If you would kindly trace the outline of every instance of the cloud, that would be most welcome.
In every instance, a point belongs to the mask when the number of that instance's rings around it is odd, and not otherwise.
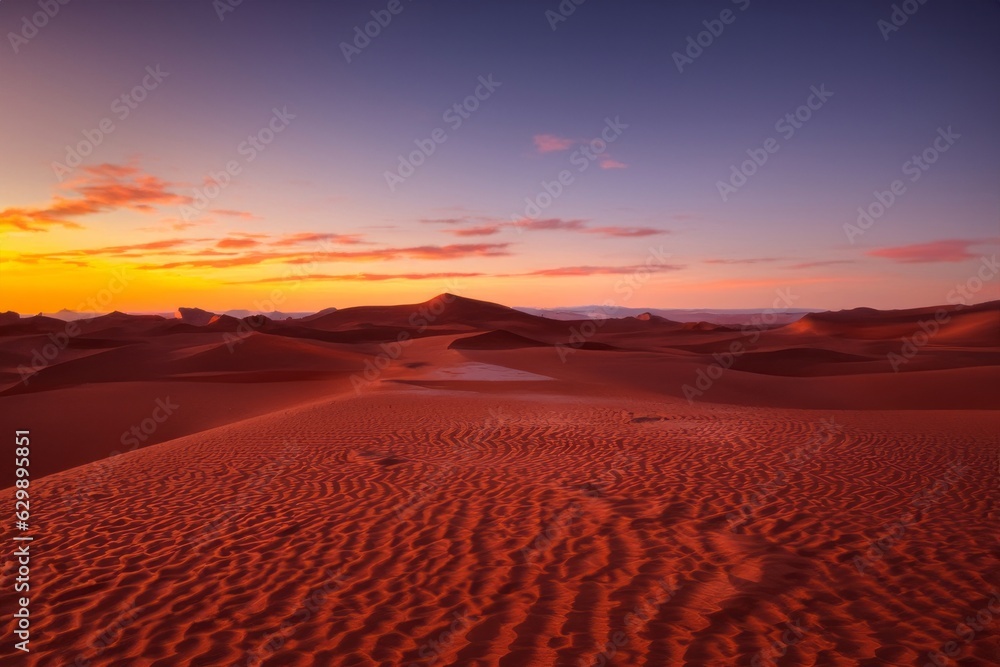
[[[447,225],[464,224],[474,221],[474,218],[462,217],[453,217],[449,218],[428,218],[420,219],[419,222],[426,224],[445,224]]]
[[[796,270],[830,266],[856,263],[855,260],[823,260],[821,261],[814,261],[801,263],[789,266],[788,268]]]
[[[508,228],[514,228],[520,232],[527,231],[533,232],[542,231],[565,231],[604,235],[610,237],[641,237],[667,233],[666,231],[649,227],[635,227],[615,226],[587,227],[587,220],[558,218],[536,219],[524,218],[513,222],[498,221],[471,227],[460,227],[453,229],[445,229],[445,233],[460,237],[487,236],[494,235]]]
[[[704,263],[709,264],[736,265],[744,265],[764,263],[770,263],[779,261],[783,258],[772,258],[766,257],[764,258],[720,259],[712,259],[704,260]]]
[[[551,268],[516,274],[490,274],[475,272],[402,273],[396,274],[366,273],[342,274],[311,274],[263,278],[249,281],[235,281],[227,284],[248,284],[286,282],[301,280],[328,281],[376,281],[399,280],[417,280],[486,277],[574,277],[594,275],[623,275],[644,272],[679,270],[683,267],[670,265],[654,266],[636,265],[634,266],[586,266]]]
[[[50,253],[25,253],[17,256],[16,260],[34,263],[43,260],[65,261],[69,263],[75,263],[71,258],[106,256],[123,258],[142,257],[148,254],[175,254],[183,247],[212,240],[204,238],[174,238],[129,245],[106,246],[94,248],[70,250]]]
[[[612,237],[642,237],[668,233],[668,231],[649,227],[630,227],[606,226],[604,227],[589,228],[584,230],[585,232],[599,234]]]
[[[46,231],[55,226],[73,229],[83,228],[74,218],[122,209],[144,212],[151,212],[155,206],[178,205],[190,202],[190,198],[173,192],[172,185],[154,176],[143,173],[134,165],[102,164],[81,168],[79,177],[61,186],[68,194],[57,193],[47,205],[39,207],[12,207],[0,211],[0,229],[9,228],[32,232]]]
[[[485,274],[479,273],[445,272],[441,273],[419,273],[385,274],[362,273],[350,274],[309,274],[294,276],[281,276],[248,281],[231,282],[226,284],[248,284],[277,283],[303,281],[355,281],[359,282],[397,280],[421,280],[467,278],[478,277]]]
[[[451,260],[475,257],[494,257],[510,255],[507,249],[510,244],[457,244],[442,246],[422,246],[399,248],[387,248],[356,251],[297,251],[284,253],[280,252],[253,252],[242,255],[208,259],[180,258],[176,260],[160,264],[145,264],[138,268],[147,269],[204,268],[226,268],[274,263],[279,264],[302,264],[344,262],[388,261],[398,259]]]
[[[888,259],[902,263],[921,263],[958,262],[978,258],[977,254],[969,251],[972,246],[996,243],[997,239],[948,239],[924,243],[875,249],[867,252],[868,256]]]
[[[627,164],[609,157],[605,157],[601,159],[599,164],[601,168],[606,170],[615,169],[624,169],[629,166]]]
[[[246,220],[250,220],[257,219],[257,216],[247,211],[228,209],[210,209],[210,213],[222,216],[230,217],[234,217]]]
[[[363,235],[357,234],[321,233],[311,232],[301,232],[303,233],[288,234],[273,242],[274,246],[282,247],[298,245],[310,243],[325,243],[330,242],[348,245],[367,244],[363,239]]]
[[[599,275],[622,275],[646,272],[676,271],[685,268],[679,265],[633,265],[631,266],[576,266],[542,269],[520,274],[506,274],[500,277],[529,276],[568,277]]]
[[[585,229],[586,220],[576,219],[549,218],[547,219],[521,219],[511,224],[523,230],[534,231],[563,230],[577,231]]]
[[[447,259],[455,259],[467,257],[488,257],[505,256],[510,254],[508,250],[510,243],[495,244],[456,244],[444,246],[422,246],[399,249],[395,252],[407,257],[418,259],[432,259],[436,260]]]
[[[459,237],[480,236],[486,236],[498,233],[508,224],[505,223],[492,224],[479,226],[445,230],[448,233]]]
[[[577,144],[576,140],[565,138],[550,134],[539,134],[533,136],[533,141],[537,152],[543,154],[553,152],[565,151]]]
[[[260,245],[260,241],[253,238],[238,238],[229,237],[220,240],[215,246],[219,248],[234,249],[241,249],[254,247]]]

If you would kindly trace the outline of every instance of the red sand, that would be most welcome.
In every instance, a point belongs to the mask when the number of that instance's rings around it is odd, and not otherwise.
[[[584,330],[585,323],[544,320],[489,304],[452,298],[448,303],[339,311],[311,322],[268,323],[236,343],[210,325],[169,333],[176,322],[116,317],[90,327],[25,387],[16,373],[53,329],[53,322],[26,320],[0,327],[0,414],[7,429],[32,428],[32,653],[17,654],[6,631],[0,665],[737,665],[924,665],[946,647],[955,653],[940,664],[989,665],[1000,663],[1000,546],[997,501],[1000,497],[1000,303],[960,310],[895,373],[889,359],[934,311],[825,313],[773,330],[726,330],[631,318]],[[171,395],[179,405],[140,449],[109,458],[122,432],[150,415],[155,397]],[[443,313],[431,322],[408,321],[420,309]],[[351,344],[322,336],[368,332]],[[0,559],[8,576],[14,565],[7,552]],[[703,392],[689,403],[685,384]],[[12,505],[13,488],[0,493]]]

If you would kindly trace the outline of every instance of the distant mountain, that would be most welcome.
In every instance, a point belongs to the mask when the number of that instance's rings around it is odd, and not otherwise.
[[[556,320],[569,320],[590,319],[599,320],[630,317],[653,316],[659,317],[675,322],[705,322],[718,325],[733,325],[750,324],[760,320],[755,318],[766,312],[772,313],[775,319],[769,324],[776,325],[788,324],[815,310],[805,309],[785,309],[777,311],[766,309],[665,309],[614,307],[591,305],[574,307],[545,309],[517,307],[520,311]]]
[[[239,309],[225,310],[222,314],[239,319],[243,319],[249,317],[254,317],[262,315],[271,320],[279,321],[289,319],[303,319],[314,315],[311,311],[297,312],[267,311]]]

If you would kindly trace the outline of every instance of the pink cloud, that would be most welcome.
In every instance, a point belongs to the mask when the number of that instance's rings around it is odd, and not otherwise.
[[[970,252],[970,247],[990,242],[988,241],[972,239],[947,239],[932,242],[875,249],[865,253],[869,256],[887,259],[902,263],[919,263],[958,262],[977,258],[976,254]]]
[[[580,266],[562,267],[536,270],[528,273],[518,274],[507,274],[507,276],[535,276],[558,277],[576,277],[596,275],[621,275],[644,272],[680,271],[683,267],[679,265],[655,265],[651,266],[641,265],[632,266]]]
[[[533,137],[534,144],[537,151],[542,154],[567,150],[577,143],[575,140],[561,137],[550,134],[540,134]]]
[[[613,237],[642,237],[667,233],[667,231],[648,227],[632,227],[607,226],[601,227],[589,228],[583,231]]]
[[[712,259],[704,260],[704,263],[709,264],[736,265],[754,264],[763,263],[770,263],[780,261],[782,258],[762,258],[720,259]]]
[[[622,162],[609,157],[605,157],[601,159],[600,164],[601,169],[609,170],[612,169],[624,169],[628,167],[628,165]]]

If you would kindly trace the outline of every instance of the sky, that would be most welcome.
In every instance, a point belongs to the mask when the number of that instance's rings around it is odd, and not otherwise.
[[[170,311],[178,307],[296,311],[367,304],[414,303],[445,291],[517,306],[551,307],[590,304],[669,308],[907,308],[955,302],[1000,299],[996,254],[1000,243],[1000,76],[1000,1],[978,0],[765,2],[758,0],[680,2],[403,0],[343,1],[192,0],[183,2],[4,0],[0,4],[0,310]]]

